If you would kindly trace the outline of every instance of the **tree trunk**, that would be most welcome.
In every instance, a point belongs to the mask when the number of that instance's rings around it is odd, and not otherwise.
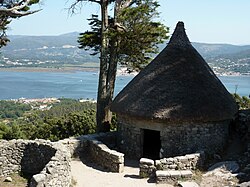
[[[117,69],[118,59],[119,41],[119,37],[117,36],[113,38],[112,39],[110,42],[110,52],[108,68],[107,85],[107,99],[108,101],[107,110],[111,111],[110,110],[110,106],[112,102],[114,94],[115,84]],[[114,30],[117,24],[117,16],[119,13],[120,8],[121,4],[121,0],[117,0],[115,4],[114,17],[114,24],[113,22]]]
[[[115,84],[117,69],[118,59],[119,41],[118,37],[111,41],[110,57],[109,62],[107,81],[107,94],[108,104],[107,109],[110,109],[110,105],[111,105],[114,93]]]
[[[110,126],[112,117],[112,114],[110,110],[110,106],[113,98],[114,92],[115,84],[117,69],[118,58],[119,42],[119,37],[113,38],[110,44],[110,52],[108,51],[109,41],[107,37],[108,21],[108,4],[107,0],[102,0],[101,3],[102,15],[101,13],[102,19],[102,41],[101,45],[100,66],[99,83],[98,87],[97,108],[97,113],[96,117],[97,125],[97,132],[105,132],[110,130]],[[122,3],[122,0],[117,0],[115,4],[114,17],[114,26],[118,25],[117,24],[117,17],[120,11],[128,6],[133,0],[127,0]]]
[[[108,42],[109,42],[107,37],[108,25],[108,0],[102,0],[101,3],[101,11],[102,27],[101,46],[100,61],[99,82],[98,86],[97,107],[96,121],[97,123],[97,132],[104,132],[109,131],[110,127],[111,117],[112,117],[110,112],[107,108],[109,102],[107,98],[107,86],[106,88],[107,82],[107,77],[108,57]]]

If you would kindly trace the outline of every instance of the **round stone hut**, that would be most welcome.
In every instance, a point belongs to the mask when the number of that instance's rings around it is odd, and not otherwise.
[[[155,159],[159,158],[160,154],[164,157],[181,155],[202,150],[214,153],[222,150],[226,143],[228,135],[230,122],[234,117],[238,109],[235,101],[202,57],[191,44],[185,32],[184,26],[184,22],[179,22],[168,44],[152,62],[147,66],[120,92],[114,100],[110,109],[118,115],[118,145],[121,151],[131,157],[139,158],[144,157]]]

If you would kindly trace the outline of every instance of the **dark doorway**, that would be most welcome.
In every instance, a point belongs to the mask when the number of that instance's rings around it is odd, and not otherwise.
[[[143,135],[144,133],[143,142],[143,157],[153,159],[159,159],[159,155],[161,146],[160,133],[160,131],[149,130],[147,129],[143,129]]]

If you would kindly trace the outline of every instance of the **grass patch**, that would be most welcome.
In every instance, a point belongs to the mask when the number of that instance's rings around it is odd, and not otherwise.
[[[201,171],[197,169],[196,171],[195,169],[193,176],[192,175],[192,180],[199,184],[200,184],[202,180],[202,175],[205,174]]]
[[[27,187],[28,185],[28,181],[27,179],[22,177],[18,174],[11,174],[10,177],[12,178],[12,182],[5,182],[3,181],[7,178],[5,177],[0,177],[0,187]]]

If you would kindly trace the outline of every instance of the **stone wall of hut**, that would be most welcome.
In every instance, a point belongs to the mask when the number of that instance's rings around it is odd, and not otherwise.
[[[202,150],[207,152],[210,154],[217,153],[222,151],[227,142],[228,136],[229,125],[229,121],[216,122],[191,124],[165,124],[152,121],[140,120],[136,120],[131,118],[119,116],[118,121],[118,144],[121,151],[122,152],[131,157],[140,158],[143,156],[143,129],[146,129],[160,131],[161,146],[163,150],[163,157],[169,157],[191,153]]]
[[[182,155],[183,154],[195,152],[201,150],[203,150],[211,154],[222,151],[227,142],[228,136],[228,127],[229,123],[225,122],[217,122],[213,123],[189,124],[177,125],[179,124],[169,125],[168,124],[167,128],[163,129],[161,138],[162,144],[164,151],[164,156],[178,155],[178,154]]]

